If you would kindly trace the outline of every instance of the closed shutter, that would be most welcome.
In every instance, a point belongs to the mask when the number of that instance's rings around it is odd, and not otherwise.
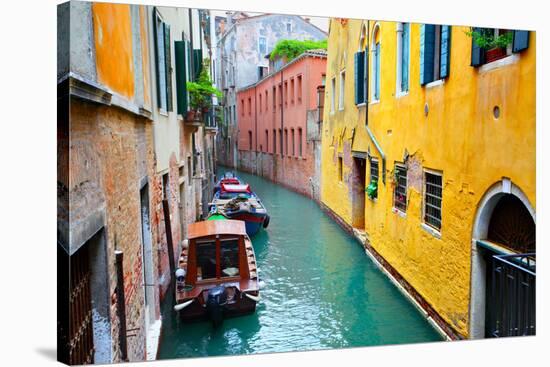
[[[441,36],[440,59],[440,77],[441,79],[445,78],[449,76],[450,64],[450,53],[451,31],[451,26],[445,25],[441,25]]]
[[[170,25],[164,23],[164,37],[165,61],[166,91],[167,107],[167,111],[173,111],[172,90],[172,79],[171,54],[170,31]]]
[[[485,50],[476,44],[474,40],[474,37],[472,37],[471,54],[471,66],[475,67],[481,65],[485,63]],[[473,32],[481,33],[483,29],[479,28],[473,28],[472,31]]]
[[[175,54],[176,76],[177,113],[185,116],[188,108],[187,99],[187,89],[186,85],[187,81],[186,64],[186,48],[185,41],[175,41]]]
[[[375,79],[375,99],[378,100],[380,99],[380,84],[381,74],[380,76],[381,68],[380,62],[381,54],[381,50],[380,43],[377,43],[375,47],[376,47],[375,57],[376,61],[375,60],[376,69],[375,74],[376,72]]]
[[[363,84],[364,90],[364,100],[367,104],[369,99],[368,100],[369,86],[368,84],[369,80],[369,52],[368,47],[366,47],[364,53],[364,80]]]
[[[193,52],[194,68],[195,72],[194,79],[197,80],[202,70],[202,49],[194,49]]]
[[[158,31],[157,27],[159,26],[160,22],[158,18],[156,8],[154,8],[152,13],[153,19],[154,48],[155,66],[156,86],[157,100],[157,104],[162,108],[161,87],[160,78],[161,72],[161,68],[160,61],[164,59],[160,56],[159,37],[163,37]]]
[[[355,98],[355,103],[356,105],[360,104],[364,102],[364,83],[363,85],[364,79],[364,52],[356,52],[354,60],[354,76]]]
[[[410,52],[409,45],[409,37],[410,39],[409,33],[410,23],[403,23],[402,40],[402,64],[401,69],[402,73],[401,78],[401,91],[404,92],[408,91],[409,87],[409,56]]]
[[[421,24],[420,45],[420,84],[424,85],[434,80],[434,53],[435,31],[435,25],[427,24]]]
[[[514,31],[513,39],[512,50],[514,53],[520,52],[528,48],[529,40],[529,31],[515,30],[517,31]]]

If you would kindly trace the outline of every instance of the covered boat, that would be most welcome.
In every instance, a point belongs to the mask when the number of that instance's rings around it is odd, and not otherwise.
[[[231,172],[226,172],[220,179],[216,184],[214,188],[214,193],[218,192],[221,188],[222,183],[223,184],[232,184],[236,185],[241,184],[241,181]]]
[[[210,214],[222,214],[231,219],[241,220],[245,222],[246,226],[246,231],[249,236],[254,236],[262,227],[267,228],[270,219],[266,209],[261,201],[251,190],[249,184],[231,184],[221,183],[219,191],[215,193],[212,203],[210,205]]]
[[[222,216],[214,216],[209,220],[190,224],[188,230],[188,239],[184,245],[179,260],[179,267],[176,273],[175,305],[174,310],[178,312],[184,320],[210,319],[216,327],[221,324],[224,318],[254,312],[259,298],[259,283],[254,250],[250,239],[246,233],[245,224],[241,221],[226,219]]]

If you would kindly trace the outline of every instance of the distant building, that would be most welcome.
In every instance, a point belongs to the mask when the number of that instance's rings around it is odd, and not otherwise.
[[[487,29],[478,31],[491,37],[511,32],[508,44],[483,49],[468,34],[470,27],[343,19],[332,19],[328,43],[327,82],[322,139],[322,205],[363,241],[368,252],[387,269],[445,333],[453,338],[477,338],[513,335],[532,335],[535,331],[535,282],[533,262],[536,245],[535,240],[536,176],[535,143],[536,139],[535,92],[536,41],[534,32]],[[497,256],[509,254],[508,261]]]
[[[250,16],[242,12],[233,13],[228,12],[225,20],[218,19],[220,33],[217,46],[217,58],[215,62],[217,83],[224,93],[224,97],[222,103],[224,111],[224,126],[221,130],[218,142],[218,158],[221,163],[230,166],[236,167],[238,159],[238,137],[237,124],[238,106],[236,100],[236,90],[255,83],[267,74],[268,61],[265,56],[271,52],[277,42],[282,39],[310,40],[321,40],[327,37],[326,33],[300,16],[287,15],[265,14]]]
[[[238,168],[263,176],[316,200],[320,199],[320,137],[318,88],[323,89],[326,69],[326,50],[312,50],[304,53],[253,85],[237,90],[238,116],[238,145],[239,153]]]

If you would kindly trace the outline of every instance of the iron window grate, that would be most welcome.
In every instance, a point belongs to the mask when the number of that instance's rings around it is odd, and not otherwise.
[[[426,172],[425,177],[424,220],[427,224],[441,230],[441,215],[442,193],[442,175]]]
[[[407,171],[405,166],[399,165],[395,165],[395,169],[396,183],[394,191],[394,207],[402,212],[406,212],[407,192]]]
[[[370,161],[370,181],[373,182],[373,181],[378,182],[379,176],[379,165],[378,160],[371,158]]]

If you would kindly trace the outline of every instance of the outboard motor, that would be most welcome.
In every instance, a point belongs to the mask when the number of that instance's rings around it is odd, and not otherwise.
[[[226,288],[222,285],[210,289],[208,292],[208,296],[206,304],[207,313],[212,322],[214,327],[217,327],[221,325],[223,321],[223,315],[224,307],[227,301]]]

